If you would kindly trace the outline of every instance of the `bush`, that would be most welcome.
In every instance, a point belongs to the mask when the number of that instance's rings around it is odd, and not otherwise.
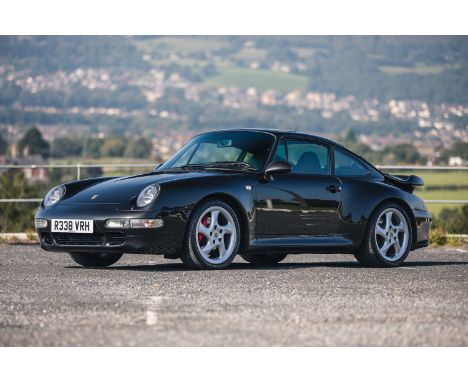
[[[431,230],[429,240],[429,245],[432,246],[442,246],[446,245],[453,246],[459,246],[463,244],[463,243],[462,239],[454,237],[449,237],[447,236],[447,232],[440,228],[435,228]]]
[[[446,208],[441,211],[438,217],[434,219],[434,227],[439,228],[446,232],[456,234],[468,234],[468,205],[465,205],[461,208],[456,208],[450,209]]]
[[[101,158],[102,157],[123,157],[126,145],[124,138],[118,137],[113,137],[105,140],[103,144],[100,149]]]
[[[34,216],[37,205],[33,203],[2,203],[0,210],[0,232],[21,232],[34,229]],[[10,199],[13,198],[31,198],[37,196],[39,186],[29,185],[22,172],[16,169],[12,169],[1,175],[0,176],[0,198]]]
[[[127,158],[146,158],[150,156],[152,147],[151,145],[151,141],[147,139],[143,138],[139,138],[135,139],[131,139],[126,146],[124,156]]]

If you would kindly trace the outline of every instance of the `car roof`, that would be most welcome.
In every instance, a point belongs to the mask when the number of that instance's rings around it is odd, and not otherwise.
[[[326,138],[320,136],[307,133],[290,130],[268,129],[244,128],[237,128],[235,129],[224,129],[208,131],[202,134],[218,132],[226,131],[231,132],[258,132],[269,133],[276,136],[278,138],[284,137],[297,138],[305,138],[312,139],[337,146],[344,147],[340,144],[336,142]]]

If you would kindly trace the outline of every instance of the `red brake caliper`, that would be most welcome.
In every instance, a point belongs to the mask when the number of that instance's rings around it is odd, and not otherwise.
[[[208,227],[209,223],[208,222],[208,214],[202,218],[201,223],[206,227]],[[199,233],[198,234],[198,240],[201,245],[202,242],[204,237],[203,234]]]

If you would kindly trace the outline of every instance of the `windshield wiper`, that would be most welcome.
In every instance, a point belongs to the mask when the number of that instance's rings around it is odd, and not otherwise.
[[[156,172],[169,172],[188,171],[193,170],[202,171],[208,169],[226,169],[253,170],[257,170],[253,166],[245,162],[223,161],[219,161],[217,162],[213,162],[197,164],[188,164],[180,166],[170,168],[166,169],[156,170]]]
[[[170,168],[157,169],[153,172],[156,173],[162,173],[181,172],[186,172],[194,169],[199,170],[203,170],[205,166],[201,165],[182,165],[184,166],[168,167]]]
[[[253,166],[246,162],[236,161],[216,161],[218,162],[213,162],[204,164],[202,165],[206,168],[227,167],[231,167],[244,169],[255,170]]]

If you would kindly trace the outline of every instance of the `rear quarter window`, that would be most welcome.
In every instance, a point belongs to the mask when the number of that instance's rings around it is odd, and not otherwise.
[[[369,174],[369,170],[357,159],[339,150],[334,149],[334,172],[336,176],[364,176]]]

